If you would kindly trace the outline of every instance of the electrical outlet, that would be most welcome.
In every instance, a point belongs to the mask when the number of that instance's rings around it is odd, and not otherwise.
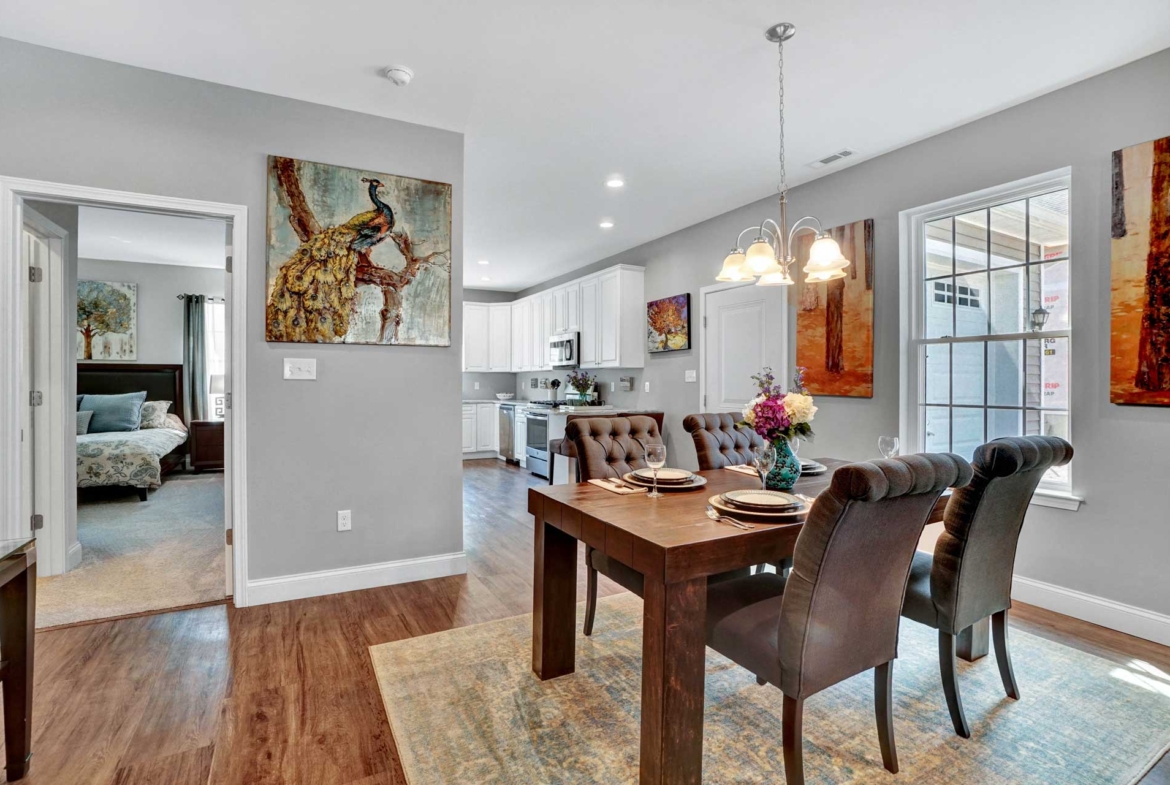
[[[337,512],[337,529],[339,532],[350,531],[352,527],[352,514],[350,510],[341,510]]]
[[[286,380],[314,380],[317,378],[316,371],[316,359],[308,359],[284,358],[283,377]]]
[[[697,382],[697,371],[693,369],[685,370],[684,382]]]
[[[611,381],[610,384],[610,392],[614,392],[616,387],[616,383]]]
[[[651,382],[648,381],[644,382],[644,392],[649,394],[650,390],[650,383]]]
[[[479,390],[480,388],[480,384],[479,382],[475,382],[474,384],[474,388],[475,390]]]

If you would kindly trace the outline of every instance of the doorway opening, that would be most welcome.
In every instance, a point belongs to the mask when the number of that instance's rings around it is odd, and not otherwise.
[[[231,600],[245,567],[239,548],[243,485],[242,434],[231,426],[236,413],[242,414],[243,336],[242,308],[233,308],[245,282],[232,276],[233,248],[244,236],[246,208],[95,191],[78,200],[57,191],[88,191],[50,184],[21,194],[4,182],[16,220],[4,232],[6,242],[18,230],[12,259],[26,281],[18,301],[22,331],[18,399],[24,401],[19,432],[19,507],[5,506],[3,523],[6,537],[35,536],[40,562],[37,596],[38,629]]]

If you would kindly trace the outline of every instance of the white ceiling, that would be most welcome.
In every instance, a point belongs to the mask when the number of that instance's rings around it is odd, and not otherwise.
[[[79,207],[78,238],[78,258],[214,268],[224,269],[226,252],[226,225],[223,221],[156,214],[136,211],[87,207]]]
[[[157,70],[465,132],[465,285],[517,290],[773,193],[777,177],[775,50],[761,32],[775,21],[794,21],[799,33],[786,49],[789,179],[793,185],[841,168],[810,169],[805,164],[847,146],[858,151],[851,165],[1170,46],[1170,4],[1164,0],[969,0],[960,4],[935,0],[796,0],[783,4],[761,0],[599,0],[551,3],[528,0],[401,2],[397,0],[109,0],[98,2],[0,0],[0,35]],[[397,88],[378,74],[391,63],[411,66],[417,77],[408,88]],[[629,185],[619,193],[604,187],[611,172],[623,172]],[[598,229],[602,216],[616,220],[613,230]]]

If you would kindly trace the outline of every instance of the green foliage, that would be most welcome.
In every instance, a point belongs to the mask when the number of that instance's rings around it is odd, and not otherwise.
[[[132,304],[128,295],[103,282],[89,281],[79,281],[77,292],[77,326],[82,333],[94,336],[110,333],[125,333],[130,331]]]

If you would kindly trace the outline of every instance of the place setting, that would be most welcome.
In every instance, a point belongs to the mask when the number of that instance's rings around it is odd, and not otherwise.
[[[771,443],[765,443],[752,448],[752,464],[727,468],[750,469],[750,473],[759,479],[761,488],[755,489],[736,489],[711,496],[708,500],[707,517],[744,528],[754,528],[750,523],[735,516],[747,517],[752,521],[760,523],[782,524],[802,522],[815,499],[808,496],[768,488],[768,477],[778,461],[779,450]],[[824,470],[828,469],[822,465],[817,464]]]

